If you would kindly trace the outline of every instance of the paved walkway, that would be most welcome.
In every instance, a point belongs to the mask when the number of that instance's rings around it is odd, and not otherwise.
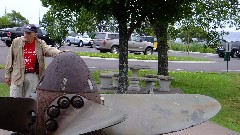
[[[223,127],[215,124],[211,122],[206,122],[204,123],[199,125],[191,128],[180,131],[174,133],[164,134],[165,135],[240,135],[240,133],[238,133]],[[10,135],[11,133],[11,132],[3,130],[0,130],[0,135]]]
[[[191,128],[180,131],[174,133],[168,134],[167,135],[240,135],[240,133],[238,133],[223,127],[218,125],[211,122],[206,122],[204,123]],[[165,135],[167,134],[163,134]]]
[[[240,135],[240,133],[238,133],[229,129],[223,127],[211,122],[206,122],[204,123],[191,128],[180,131],[174,133],[168,134],[167,135]],[[165,135],[167,134],[163,134]]]

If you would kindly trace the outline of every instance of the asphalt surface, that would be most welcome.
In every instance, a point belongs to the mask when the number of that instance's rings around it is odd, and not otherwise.
[[[218,58],[218,56],[213,54],[207,54],[189,53],[191,54],[180,52],[169,52],[168,56],[187,56],[203,58],[207,58],[213,61],[210,63],[190,63],[184,62],[180,63],[176,62],[169,62],[169,70],[172,71],[185,71],[183,70],[190,71],[196,71],[217,72],[226,72],[226,62],[224,62],[222,58]],[[239,133],[233,131],[223,127],[215,124],[211,122],[206,122],[204,123],[194,127],[173,133],[170,133],[170,135],[240,135]],[[118,60],[112,59],[106,59],[88,58],[84,58],[85,63],[87,64],[90,69],[90,70],[103,69],[118,69]],[[92,48],[86,47],[77,47],[73,45],[71,46],[65,46],[61,47],[61,50],[82,51],[98,52],[98,51]],[[10,48],[7,47],[0,41],[0,64],[5,64],[6,56],[7,58],[8,50]],[[234,58],[236,59],[232,59],[229,63],[229,72],[239,72],[240,70],[239,59]],[[156,68],[153,69],[157,69],[157,62],[129,60],[129,65],[133,65],[137,64],[140,65],[149,65]],[[4,82],[4,70],[0,70],[0,82]],[[9,135],[11,132],[0,130],[0,135]],[[52,59],[48,58],[46,59],[47,63],[50,63]]]

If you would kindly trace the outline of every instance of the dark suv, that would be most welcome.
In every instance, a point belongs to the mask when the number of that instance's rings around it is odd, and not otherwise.
[[[7,31],[4,32],[6,33],[2,33],[2,35],[6,35],[8,36],[3,39],[3,40],[9,48],[11,46],[13,39],[17,38],[15,37],[20,37],[24,35],[24,30],[25,26],[21,27],[16,27],[11,29]],[[39,38],[45,41],[47,45],[51,45],[53,47],[60,48],[61,45],[56,43],[50,38],[48,33],[45,30],[38,27],[37,28],[37,34],[38,38]]]
[[[234,41],[236,42],[231,42],[232,44],[231,49],[230,47],[231,51],[230,56],[233,58],[239,57],[239,53],[240,41]],[[226,42],[227,44],[226,40],[220,40],[219,44],[216,50],[216,52],[219,56],[220,57],[224,57],[224,55],[226,50],[225,46],[226,48]]]

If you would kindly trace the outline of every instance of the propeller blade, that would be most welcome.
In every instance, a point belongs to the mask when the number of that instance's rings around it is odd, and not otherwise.
[[[57,130],[52,134],[57,135],[73,135],[89,133],[93,131],[95,131],[115,125],[120,123],[126,119],[127,115],[120,112],[107,107],[101,104],[96,103],[89,100],[85,98],[83,98],[84,102],[84,106],[80,109],[76,109],[72,107],[70,107],[66,110],[62,112],[61,113],[61,117],[57,119],[59,119],[59,125],[58,130]]]
[[[158,94],[108,94],[100,96],[104,97],[104,102],[107,107],[114,109],[119,110],[127,114],[128,118],[124,122],[114,126],[102,130],[103,135],[151,135],[169,133],[174,131],[178,131],[184,129],[200,124],[208,120],[217,114],[221,108],[221,107],[218,101],[210,97],[202,95],[178,94],[166,94],[162,95]]]
[[[31,128],[30,125],[32,125],[36,122],[35,121],[32,116],[32,112],[36,110],[36,102],[34,99],[30,98],[22,98],[4,97],[0,97],[0,128],[6,130],[17,132],[26,133],[30,132]]]

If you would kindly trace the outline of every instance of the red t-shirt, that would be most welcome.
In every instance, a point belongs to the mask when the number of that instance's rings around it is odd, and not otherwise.
[[[25,67],[25,71],[28,72],[34,72],[38,69],[36,69],[36,64],[37,60],[35,48],[35,40],[31,43],[26,42],[24,48],[24,55]]]

